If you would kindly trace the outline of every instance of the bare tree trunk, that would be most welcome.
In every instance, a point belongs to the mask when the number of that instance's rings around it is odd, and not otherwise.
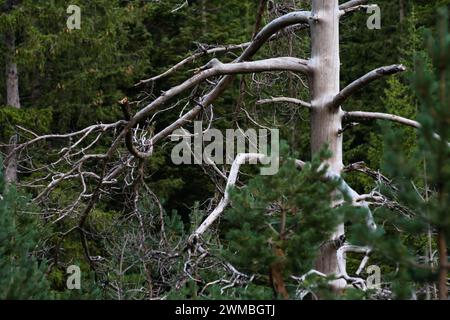
[[[444,232],[441,229],[438,234],[438,240],[439,262],[439,280],[438,284],[439,290],[439,300],[447,300],[448,298],[447,277],[448,279],[448,265],[447,250],[446,237]]]
[[[206,13],[207,15],[206,8],[206,0],[202,0],[201,3],[201,12],[202,30],[202,36],[205,36],[207,31],[207,20]]]
[[[6,104],[16,108],[20,108],[19,83],[17,64],[15,60],[16,42],[14,31],[12,31],[5,34],[5,45],[7,49],[6,68],[6,93],[7,99]],[[5,160],[5,178],[8,183],[12,183],[17,181],[17,158],[14,151],[17,138],[14,135],[10,140],[10,146],[7,151],[7,156]]]
[[[5,44],[8,52],[7,56],[6,65],[6,79],[7,101],[7,105],[15,107],[20,109],[19,87],[19,83],[17,65],[15,61],[15,54],[16,48],[15,44],[16,40],[15,37],[14,32],[10,32],[5,35]]]
[[[261,28],[262,20],[267,4],[267,0],[260,0],[259,3],[257,11],[256,19],[254,27],[253,37],[251,38],[254,38],[260,30]]]
[[[339,13],[338,0],[314,0],[312,14],[318,21],[311,23],[312,55],[311,64],[312,68],[311,85],[312,104],[311,117],[311,148],[312,154],[316,154],[326,146],[333,154],[328,161],[329,169],[339,175],[343,167],[342,154],[342,137],[339,133],[342,121],[342,112],[340,108],[329,108],[331,100],[340,92],[340,67],[339,44]],[[316,264],[316,269],[324,274],[339,273],[336,256],[336,248],[333,241],[329,241],[322,246]],[[344,226],[340,225],[333,235],[332,240],[339,239],[344,233]],[[344,284],[341,280],[336,286],[340,288]]]
[[[400,22],[403,22],[405,18],[405,5],[404,0],[399,0],[399,14]]]

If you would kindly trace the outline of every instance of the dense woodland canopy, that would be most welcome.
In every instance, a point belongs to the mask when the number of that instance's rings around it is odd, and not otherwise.
[[[151,148],[151,156],[141,159],[133,154],[122,140],[110,163],[94,157],[83,164],[83,175],[75,166],[84,154],[105,154],[130,121],[130,117],[175,86],[200,73],[213,57],[224,65],[237,59],[246,47],[228,48],[257,39],[257,33],[268,23],[291,12],[312,10],[310,0],[191,0],[109,0],[63,1],[1,0],[0,5],[0,63],[6,72],[0,72],[0,144],[4,164],[0,180],[0,298],[5,299],[218,299],[443,299],[447,298],[448,268],[447,246],[450,241],[450,130],[450,35],[448,25],[449,0],[376,0],[381,12],[381,29],[368,30],[366,6],[351,9],[339,21],[341,88],[380,66],[403,65],[406,71],[374,81],[344,101],[345,112],[362,111],[393,114],[417,121],[411,127],[394,122],[348,119],[339,134],[343,137],[343,173],[332,177],[322,163],[334,156],[331,149],[312,154],[310,110],[295,103],[267,101],[273,97],[288,97],[303,101],[311,101],[307,75],[277,71],[236,75],[224,93],[194,118],[217,129],[275,128],[280,130],[280,170],[275,176],[261,176],[256,165],[243,165],[234,187],[225,188],[231,165],[174,165],[170,157],[175,143],[166,137]],[[134,145],[150,139],[197,105],[221,78],[217,74],[180,95],[134,126]],[[315,33],[303,23],[285,28],[265,43],[250,61],[275,57],[294,57],[304,59],[312,55],[310,35]],[[345,288],[334,288],[335,275],[314,272],[320,248],[340,225],[345,225],[346,234],[333,242],[334,250],[357,247],[363,251],[346,253]],[[199,239],[191,237],[199,225],[229,195],[231,200],[221,216]],[[81,267],[81,290],[67,290],[67,268],[70,264]],[[69,30],[67,24],[69,3],[81,7],[81,29]],[[363,280],[373,275],[367,266],[380,267],[381,285],[369,289]],[[74,133],[99,124],[118,124],[110,129],[98,127],[74,136],[38,138],[47,135]],[[119,162],[128,168],[107,183],[98,184]],[[150,80],[193,54],[196,58],[170,74]],[[372,213],[378,228],[369,230],[364,217]],[[362,196],[352,200],[347,187]],[[194,126],[188,122],[184,127],[191,132]],[[17,177],[9,178],[12,169]]]

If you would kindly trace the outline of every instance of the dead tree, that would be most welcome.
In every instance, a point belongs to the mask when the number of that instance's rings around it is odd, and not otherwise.
[[[51,211],[51,218],[56,221],[68,216],[77,217],[79,223],[67,232],[78,231],[86,239],[84,227],[87,218],[97,202],[122,181],[125,188],[131,188],[137,198],[140,188],[135,186],[145,184],[142,178],[144,160],[152,156],[155,148],[176,130],[196,119],[202,112],[211,110],[212,104],[231,85],[234,75],[281,71],[304,74],[309,79],[310,101],[302,101],[288,97],[280,97],[268,100],[272,102],[287,101],[309,109],[311,125],[311,150],[314,155],[327,144],[333,156],[327,160],[329,177],[339,177],[344,168],[342,140],[345,122],[378,119],[391,121],[414,127],[420,126],[417,122],[394,115],[363,111],[347,112],[343,107],[347,99],[358,90],[362,90],[373,81],[406,70],[402,65],[384,66],[370,72],[341,89],[340,81],[339,26],[341,18],[347,14],[367,8],[367,0],[353,0],[339,5],[339,0],[312,0],[312,11],[293,11],[273,20],[263,27],[249,43],[202,48],[162,74],[142,81],[138,85],[154,82],[179,70],[203,56],[242,50],[238,58],[229,63],[223,63],[216,59],[197,69],[194,75],[182,83],[169,89],[146,105],[142,106],[135,114],[131,114],[129,101],[125,99],[121,102],[125,119],[109,124],[96,124],[75,133],[59,135],[35,136],[27,142],[15,147],[14,151],[23,155],[27,148],[39,142],[54,139],[70,139],[71,143],[60,151],[60,158],[55,162],[39,168],[30,166],[30,171],[47,170],[48,176],[27,186],[39,186],[40,191],[34,200],[39,203],[44,204],[53,190],[62,182],[68,180],[78,180],[81,188],[79,193],[70,206]],[[334,274],[340,279],[334,282],[334,288],[341,289],[350,284],[363,286],[361,279],[350,277],[345,270],[345,253],[351,251],[366,254],[359,269],[366,263],[370,248],[359,248],[346,243],[335,245],[345,234],[344,225],[339,225],[332,238],[321,247],[314,274]],[[295,31],[310,28],[311,42],[311,57],[270,57],[266,59],[253,61],[252,57],[268,42],[281,38],[285,29]],[[191,109],[165,128],[154,134],[145,129],[159,112],[172,110],[178,104],[171,104],[174,99],[201,84],[210,85],[210,90],[195,102]],[[229,205],[228,188],[236,182],[241,164],[248,159],[264,159],[264,154],[241,154],[235,159],[228,176],[223,176],[227,181],[224,197],[191,237],[189,243],[199,245],[201,237]],[[350,195],[354,204],[367,209],[367,222],[375,229],[366,195],[359,195],[343,181],[340,190]],[[109,134],[114,138],[106,153],[97,154],[89,152],[103,136]],[[94,266],[85,241],[86,258]],[[96,163],[96,171],[87,171],[86,166]],[[19,128],[28,136],[34,134],[25,128]],[[62,171],[55,168],[67,166],[71,169]],[[297,160],[298,168],[302,167],[303,161]],[[80,146],[88,141],[87,146]]]

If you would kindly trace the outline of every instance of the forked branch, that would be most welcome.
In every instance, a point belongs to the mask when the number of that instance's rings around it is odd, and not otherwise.
[[[282,29],[298,24],[305,24],[314,19],[309,11],[299,11],[297,12],[290,13],[275,19],[264,27],[253,40],[251,44],[246,49],[235,62],[249,60],[262,46],[266,42],[274,35]],[[188,112],[155,135],[151,140],[149,144],[154,145],[161,140],[165,138],[173,132],[193,119],[205,108],[212,104],[226,89],[232,81],[233,77],[231,74],[223,77],[213,89],[201,99],[199,103]],[[111,148],[111,152],[115,149],[120,141],[118,138]],[[143,109],[141,113],[146,113]]]
[[[200,68],[198,73],[181,84],[165,92],[159,97],[143,109],[136,113],[134,117],[129,122],[121,136],[125,135],[139,122],[147,117],[151,112],[156,110],[172,98],[190,89],[209,78],[216,76],[238,74],[253,73],[271,71],[286,71],[301,72],[309,75],[310,69],[307,60],[290,57],[281,57],[255,61],[230,63],[225,64],[216,59],[211,60],[208,64]],[[135,156],[139,158],[146,158],[151,156],[151,151],[138,151],[132,146],[130,152]],[[205,107],[203,102],[197,102],[201,107]],[[129,142],[126,146],[130,149]]]
[[[265,159],[266,155],[262,154],[252,153],[246,153],[244,154],[238,154],[232,165],[227,181],[225,189],[225,192],[223,197],[217,206],[189,238],[189,243],[194,243],[196,239],[200,236],[213,224],[226,208],[230,201],[230,193],[229,195],[230,188],[234,186],[237,180],[239,172],[240,166],[246,162],[251,160],[255,160],[260,161]]]

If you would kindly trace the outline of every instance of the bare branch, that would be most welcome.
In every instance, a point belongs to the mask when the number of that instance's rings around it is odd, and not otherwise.
[[[108,130],[119,128],[121,126],[126,124],[126,121],[121,120],[114,123],[106,124],[99,124],[90,126],[83,129],[79,131],[66,134],[52,134],[39,136],[35,133],[27,129],[20,126],[16,127],[20,129],[35,136],[35,138],[17,146],[15,149],[17,151],[26,147],[30,145],[41,141],[53,139],[64,139],[71,138],[76,136],[83,135],[83,139],[84,138],[91,133],[96,132],[104,132]],[[0,147],[11,146],[8,144],[1,144]]]
[[[419,122],[399,116],[391,114],[385,113],[372,112],[356,111],[350,112],[345,112],[344,117],[348,119],[355,120],[374,120],[378,119],[382,120],[386,120],[398,123],[415,128],[420,128],[421,126]]]
[[[246,49],[235,61],[235,63],[249,60],[262,46],[266,42],[275,34],[279,31],[289,26],[301,23],[307,23],[314,19],[309,11],[297,11],[285,15],[275,19],[264,27],[253,40],[251,44]],[[197,105],[183,116],[155,135],[150,142],[152,146],[162,139],[166,137],[175,130],[179,128],[193,119],[205,108],[212,104],[226,89],[233,79],[233,75],[228,75],[223,77],[211,91],[203,97]],[[136,114],[122,134],[118,137],[109,150],[108,154],[112,154],[118,146],[127,130],[130,130],[138,122],[144,118],[153,110],[152,105],[155,101]]]
[[[340,5],[339,8],[339,10],[344,11],[352,8],[355,7],[366,4],[369,1],[367,0],[352,0],[350,1],[349,1]]]
[[[195,75],[181,84],[165,92],[159,97],[147,106],[135,114],[135,115],[129,122],[127,126],[113,145],[109,152],[117,147],[117,144],[123,136],[133,127],[150,113],[158,108],[172,98],[202,82],[208,78],[220,75],[227,75],[259,72],[272,71],[289,71],[302,72],[308,74],[310,70],[307,60],[290,57],[282,57],[248,62],[241,62],[224,64],[216,59],[211,60],[209,63],[199,69],[200,72]],[[218,87],[217,87],[197,104],[202,108],[206,107],[210,103],[209,99],[215,99],[221,92],[216,91]],[[133,150],[133,154],[140,158],[145,158],[151,156],[151,151],[146,151],[142,152],[137,150]],[[155,142],[153,138],[151,145]],[[179,128],[173,126],[176,122],[170,127]],[[224,85],[222,82],[225,78],[220,82]]]
[[[392,181],[381,173],[380,171],[377,171],[370,168],[366,165],[364,161],[360,161],[346,166],[343,170],[344,172],[348,172],[355,171],[363,173],[376,180],[382,183],[391,186],[394,190],[398,190],[397,189],[396,187],[392,185]]]
[[[300,23],[307,24],[314,19],[309,11],[299,11],[295,12],[292,12],[275,19],[264,27],[253,40],[251,45],[245,50],[241,57],[238,58],[239,61],[245,60],[249,58],[255,54],[259,49],[272,35],[276,33],[280,30],[285,28],[291,25],[299,24]]]
[[[402,65],[392,65],[378,68],[368,73],[350,84],[346,87],[338,94],[334,98],[330,105],[331,108],[337,108],[344,102],[353,94],[375,80],[376,80],[384,76],[391,75],[396,73],[405,71],[407,69]]]
[[[395,115],[384,113],[371,112],[357,111],[353,111],[351,112],[344,112],[344,118],[352,119],[367,120],[386,120],[398,123],[404,125],[419,129],[421,128],[421,124],[418,122],[410,119]],[[438,140],[441,140],[441,136],[434,132],[433,137]],[[450,148],[450,142],[447,142],[447,144]]]
[[[369,1],[365,0],[352,0],[354,1],[349,1],[339,6],[339,16],[341,17],[350,13],[352,13],[357,11],[361,11],[361,10],[370,8],[377,5],[367,5],[365,4]]]
[[[345,257],[347,252],[364,253],[365,255],[358,269],[358,271],[362,270],[367,262],[369,254],[370,254],[372,249],[369,247],[363,247],[347,244],[345,244],[339,248],[336,253],[337,257],[337,262],[340,274],[336,277],[341,277],[347,281],[350,281],[352,285],[357,287],[365,291],[367,288],[364,279],[356,277],[349,276],[346,270],[346,259]]]
[[[240,167],[243,164],[247,161],[256,159],[256,160],[260,161],[266,158],[265,154],[248,153],[246,154],[238,154],[231,167],[226,186],[224,196],[221,200],[217,206],[189,238],[189,243],[194,243],[196,239],[204,233],[217,219],[222,213],[230,202],[229,195],[230,188],[235,185],[238,175]]]
[[[354,12],[363,10],[364,9],[368,10],[366,9],[373,7],[373,5],[355,5],[357,6],[350,7],[346,9],[342,10],[339,10],[339,13],[340,17],[347,15],[350,13],[354,13]]]
[[[187,64],[191,63],[200,58],[207,55],[213,55],[219,53],[223,53],[238,50],[242,50],[249,46],[253,42],[248,42],[240,44],[234,44],[222,46],[218,46],[210,49],[203,49],[199,52],[197,52],[187,57],[171,67],[164,72],[158,75],[148,79],[142,80],[138,83],[134,85],[137,86],[151,82],[154,82],[168,76],[173,73],[177,71],[183,67]]]
[[[327,177],[340,180],[340,184],[338,187],[339,191],[350,198],[352,202],[352,205],[356,207],[360,207],[364,209],[366,216],[366,222],[369,229],[374,230],[378,227],[377,226],[374,220],[372,212],[369,207],[369,204],[365,201],[360,201],[360,196],[354,189],[349,186],[345,180],[340,177],[340,175],[335,174],[330,171],[327,172]]]
[[[297,169],[303,169],[306,164],[304,161],[296,159],[295,161],[295,165]]]
[[[235,185],[238,177],[239,171],[241,165],[248,161],[254,160],[261,161],[265,160],[267,156],[263,154],[251,153],[242,153],[237,155],[233,163],[228,177],[224,196],[216,207],[196,230],[190,237],[188,243],[193,244],[196,240],[200,236],[212,225],[223,212],[230,202],[229,195],[230,188]],[[296,168],[301,169],[305,166],[305,162],[297,159],[295,161]]]
[[[307,108],[311,108],[311,103],[306,102],[299,99],[292,98],[288,97],[271,97],[273,98],[259,100],[255,103],[258,105],[273,103],[289,103],[299,105]]]
[[[171,13],[172,13],[176,12],[184,7],[189,5],[188,1],[186,0],[181,4],[177,6],[177,7],[172,10],[171,9]]]

